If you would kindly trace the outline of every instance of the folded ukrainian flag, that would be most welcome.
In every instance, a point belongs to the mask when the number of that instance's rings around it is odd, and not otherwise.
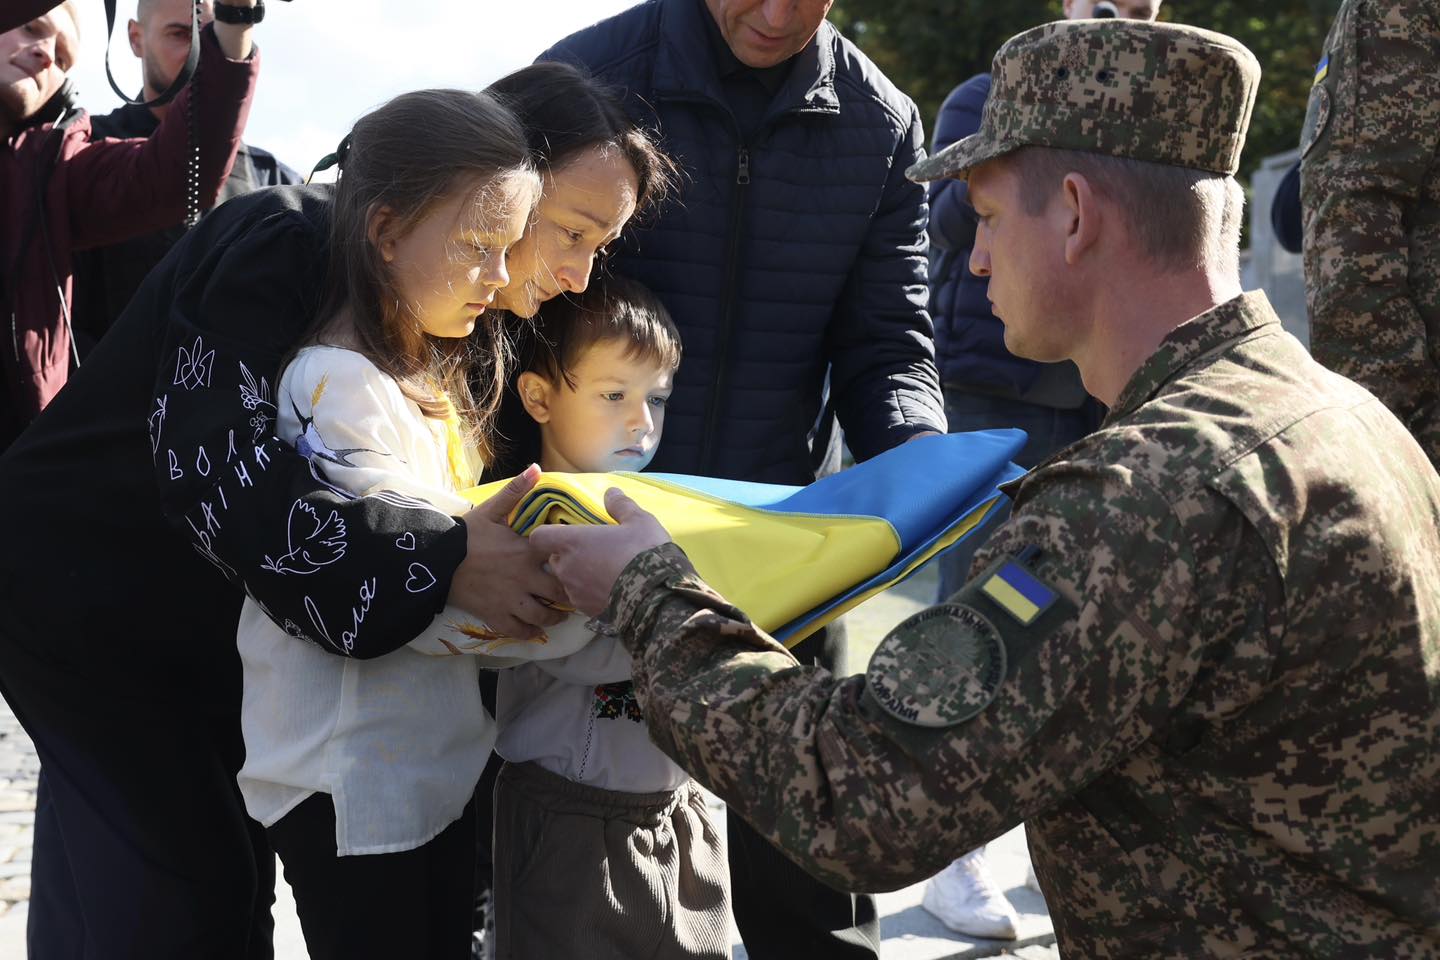
[[[616,486],[659,519],[707,582],[777,639],[790,646],[858,604],[906,578],[928,560],[967,538],[1003,497],[997,486],[1024,473],[1008,461],[1022,449],[1026,435],[1020,430],[996,430],[921,438],[803,488],[670,474],[545,474],[511,514],[511,526],[524,535],[541,523],[614,523],[602,506],[605,490]],[[463,491],[472,502],[481,503],[504,486],[504,480]]]

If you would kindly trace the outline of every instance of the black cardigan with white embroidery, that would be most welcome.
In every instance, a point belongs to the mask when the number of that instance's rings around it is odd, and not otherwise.
[[[73,665],[78,674],[163,688],[164,682],[234,662],[234,629],[243,593],[248,591],[277,623],[299,635],[316,616],[343,619],[373,578],[365,629],[349,655],[365,658],[386,654],[416,636],[442,608],[451,576],[467,549],[463,522],[390,496],[351,497],[317,480],[308,461],[273,433],[278,366],[299,340],[315,313],[325,274],[330,187],[290,187],[258,192],[218,207],[179,243],[143,284],[135,299],[51,407],[0,460],[0,569],[11,586],[0,620],[23,624],[35,653]],[[326,520],[327,549],[334,553],[334,530],[343,530],[341,557],[302,572],[267,569],[263,557],[296,548],[291,514],[298,503],[302,513]],[[435,574],[439,587],[419,596],[400,588],[417,560]],[[121,635],[140,635],[144,642],[115,643]]]

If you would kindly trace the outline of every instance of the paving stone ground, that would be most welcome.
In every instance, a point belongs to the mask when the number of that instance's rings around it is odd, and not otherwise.
[[[18,904],[27,902],[29,897],[30,853],[33,841],[34,808],[39,766],[32,744],[9,709],[0,702],[0,916],[6,914]]]
[[[956,960],[994,956],[1003,960],[1059,960],[1043,898],[1023,885],[1028,861],[1022,829],[1018,828],[988,846],[995,878],[1021,916],[1020,939],[1010,943],[970,939],[951,932],[921,907],[923,884],[879,896],[884,960]],[[6,705],[0,699],[0,959],[25,960],[25,922],[28,909],[31,849],[33,842],[34,806],[39,767],[33,746]],[[848,614],[845,621],[854,641],[851,661],[844,666],[852,672],[861,669],[888,628],[932,600],[936,587],[934,572],[923,571],[901,586],[872,600]],[[276,960],[308,960],[290,892],[281,879],[278,885],[276,908]],[[735,960],[748,960],[737,935],[735,939]]]

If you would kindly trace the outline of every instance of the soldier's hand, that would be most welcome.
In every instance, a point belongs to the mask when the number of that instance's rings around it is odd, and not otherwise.
[[[540,471],[533,464],[483,504],[474,507],[464,517],[467,529],[467,553],[452,578],[448,602],[483,620],[486,625],[504,635],[524,640],[540,634],[543,627],[557,624],[566,616],[549,605],[564,597],[560,583],[544,570],[545,554],[508,526],[508,514],[537,481]]]
[[[615,582],[626,566],[640,553],[670,541],[671,537],[655,517],[644,510],[617,488],[610,488],[605,494],[605,507],[617,525],[544,525],[530,534],[530,543],[549,556],[549,567],[559,578],[572,604],[587,615],[596,616],[606,608]]]

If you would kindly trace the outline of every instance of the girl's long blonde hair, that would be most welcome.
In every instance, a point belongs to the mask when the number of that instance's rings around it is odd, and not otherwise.
[[[434,88],[401,95],[360,119],[342,146],[330,228],[329,266],[322,305],[307,343],[323,338],[327,324],[343,311],[351,320],[352,347],[394,379],[427,416],[442,419],[458,413],[464,435],[487,463],[493,452],[493,423],[506,379],[510,347],[503,329],[482,320],[468,338],[437,338],[423,332],[404,303],[388,267],[367,235],[371,215],[384,205],[397,220],[400,236],[414,228],[437,204],[458,189],[528,177],[538,181],[523,127],[510,111],[486,93]]]

